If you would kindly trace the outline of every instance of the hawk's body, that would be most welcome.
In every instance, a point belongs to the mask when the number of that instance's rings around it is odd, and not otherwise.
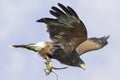
[[[99,49],[103,47],[107,44],[107,40],[109,36],[105,37],[106,36],[99,38],[95,38],[97,37],[92,38],[88,38],[87,35],[87,31],[85,26],[82,21],[81,21],[76,13],[72,8],[68,6],[66,7],[63,5],[59,3],[58,2],[58,6],[63,10],[58,9],[57,7],[53,6],[50,11],[51,14],[57,18],[53,19],[55,18],[42,18],[36,21],[38,22],[42,22],[46,24],[47,26],[47,32],[49,33],[50,37],[53,42],[47,42],[43,43],[47,46],[42,47],[42,49],[36,51],[38,52],[43,56],[41,57],[47,56],[48,58],[52,58],[56,59],[62,63],[67,65],[79,67],[84,68],[84,63],[79,56],[89,51],[95,50]],[[29,47],[29,49],[32,48],[32,50],[36,49],[38,47],[41,47],[41,45],[38,45],[37,47]],[[12,46],[16,47],[18,46],[14,45]],[[29,45],[26,45],[26,49],[27,47]],[[25,48],[24,46],[23,48]],[[20,45],[19,46],[20,48]]]
[[[80,68],[80,64],[84,64],[84,62],[80,59],[79,55],[83,54],[89,51],[96,50],[102,48],[101,44],[98,44],[93,41],[88,39],[87,36],[87,30],[85,26],[82,21],[81,21],[76,13],[72,8],[68,6],[66,7],[59,3],[58,2],[58,6],[63,10],[61,10],[56,7],[55,6],[51,7],[50,13],[58,19],[48,18],[42,18],[36,21],[38,22],[42,22],[46,24],[47,24],[47,29],[49,30],[47,30],[50,35],[50,37],[53,42],[57,42],[57,43],[61,44],[60,49],[59,48],[55,50],[55,53],[54,51],[52,57],[58,60],[62,63],[72,66],[79,66]],[[107,44],[107,40],[106,42],[105,46]]]

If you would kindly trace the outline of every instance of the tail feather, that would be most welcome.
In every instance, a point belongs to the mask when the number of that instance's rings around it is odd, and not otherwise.
[[[22,48],[30,50],[37,52],[38,52],[35,48],[29,45],[13,45],[10,47],[17,48]]]
[[[26,48],[27,45],[12,45],[12,47],[17,48]]]
[[[30,50],[37,52],[39,52],[47,46],[46,43],[47,42],[37,42],[39,43],[35,43],[24,45],[13,45],[10,47],[17,48],[22,48]]]

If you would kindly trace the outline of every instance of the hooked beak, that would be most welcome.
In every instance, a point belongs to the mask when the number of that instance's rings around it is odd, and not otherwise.
[[[83,63],[79,65],[81,66],[80,67],[84,70],[86,69],[85,66],[85,64]]]

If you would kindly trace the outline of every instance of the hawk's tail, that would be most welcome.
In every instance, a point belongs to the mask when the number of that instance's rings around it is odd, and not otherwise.
[[[24,45],[13,45],[10,47],[17,48],[22,48],[30,50],[37,52],[41,51],[41,50],[47,46],[46,43],[47,42],[39,42],[37,43]]]
[[[17,48],[22,48],[30,50],[37,52],[37,51],[33,46],[29,45],[13,45],[10,47]]]
[[[13,45],[10,47],[19,48],[26,48],[26,45]]]

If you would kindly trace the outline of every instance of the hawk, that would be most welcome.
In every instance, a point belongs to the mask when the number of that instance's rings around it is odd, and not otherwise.
[[[50,39],[53,41],[49,42],[40,42],[32,44],[22,45],[12,45],[13,47],[18,48],[25,48],[31,50],[32,50],[39,53],[42,57],[48,61],[52,60],[50,59],[55,59],[62,63],[70,66],[79,67],[83,69],[85,69],[85,65],[84,61],[80,58],[81,55],[87,52],[100,49],[104,47],[104,46],[108,44],[107,40],[109,37],[110,36],[105,36],[98,38],[96,37],[88,38],[87,34],[87,30],[84,24],[80,19],[74,10],[69,6],[64,6],[63,4],[59,3],[58,2],[58,6],[62,9],[57,8],[59,7],[52,6],[50,12],[50,14],[54,16],[56,18],[42,18],[36,21],[40,23],[45,23],[47,26],[47,32],[49,33]],[[53,66],[50,66],[49,64],[51,64],[52,63],[48,62],[50,68],[51,70]]]

